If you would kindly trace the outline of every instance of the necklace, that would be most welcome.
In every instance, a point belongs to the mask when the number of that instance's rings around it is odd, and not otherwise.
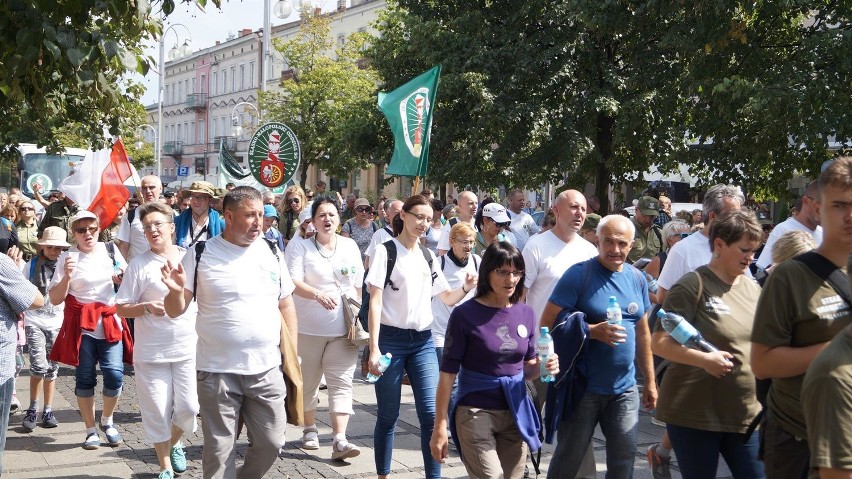
[[[335,255],[336,251],[337,242],[335,239],[334,243],[334,246],[331,254],[327,256],[323,253],[323,250],[327,248],[323,247],[325,246],[321,247],[317,240],[315,236],[312,240],[319,254],[324,258],[328,260],[329,260]]]

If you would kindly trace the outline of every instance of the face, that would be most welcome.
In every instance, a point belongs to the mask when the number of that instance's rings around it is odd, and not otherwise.
[[[816,208],[823,231],[823,241],[845,248],[848,252],[852,252],[852,189],[845,189],[831,185],[826,185],[820,192],[820,201],[816,202]]]
[[[170,195],[172,196],[165,196],[163,201],[164,201],[166,205],[173,206],[175,203],[175,199],[174,195]]]
[[[711,264],[717,264],[725,271],[732,276],[737,276],[745,273],[751,263],[754,259],[754,253],[761,244],[760,240],[751,240],[744,238],[732,243],[731,245],[726,245],[722,240],[718,238],[714,240],[714,256],[711,260]]]
[[[356,200],[356,198],[354,197],[347,197],[347,207],[350,209],[352,209]]]
[[[497,235],[503,230],[509,227],[510,223],[498,223],[489,217],[483,217],[482,226],[486,233],[490,235]]]
[[[56,261],[64,249],[63,247],[57,246],[49,246],[45,245],[41,246],[41,250],[45,258],[51,261]]]
[[[127,210],[127,206],[125,203],[118,212],[115,219],[113,220],[113,224],[116,225],[120,225],[121,222],[126,214]]]
[[[585,198],[582,194],[576,193],[568,192],[560,195],[557,199],[556,203],[553,208],[557,221],[557,225],[560,229],[564,229],[579,232],[586,219],[586,213],[587,207]]]
[[[524,197],[522,192],[514,192],[509,198],[509,209],[513,211],[518,212],[524,207]]]
[[[405,204],[401,201],[398,200],[391,203],[390,207],[389,207],[386,215],[386,219],[389,223],[401,212],[404,205]],[[431,207],[429,207],[430,213],[431,211]]]
[[[317,193],[322,193],[326,191],[327,185],[323,184],[317,184],[315,189]]]
[[[472,235],[467,236],[460,234],[450,239],[450,245],[456,258],[463,259],[469,257],[473,249],[475,242],[475,237]]]
[[[372,207],[368,205],[361,205],[363,206],[358,206],[355,210],[357,217],[359,221],[368,221],[372,218],[373,214]]]
[[[78,248],[81,252],[86,253],[91,252],[94,248],[97,242],[99,230],[97,220],[88,218],[76,221],[72,227],[74,236]]]
[[[581,231],[581,236],[588,241],[597,247],[599,244],[599,240],[594,229],[589,229]]]
[[[819,216],[816,211],[816,199],[813,197],[807,195],[802,197],[803,208],[802,208],[809,221],[816,225],[820,224]]]
[[[290,194],[285,197],[286,204],[290,209],[296,213],[301,212],[304,207],[301,200],[301,196],[294,194]]]
[[[144,177],[141,181],[141,186],[142,196],[145,203],[158,200],[162,192],[162,185],[159,179],[155,177]]]
[[[620,271],[633,244],[633,236],[629,232],[629,228],[617,220],[608,222],[601,230],[599,237],[599,260],[603,266],[613,271]]]
[[[671,202],[671,201],[668,197],[662,196],[659,198],[660,208],[666,212],[670,212]]]
[[[272,227],[276,220],[276,218],[274,217],[264,217],[263,220],[263,230],[264,232],[268,230]]]
[[[193,213],[198,214],[206,213],[209,210],[212,197],[209,195],[201,193],[190,193],[190,206],[192,209]]]
[[[28,202],[21,203],[19,210],[19,214],[21,219],[28,220],[35,218],[35,210],[33,204]]]
[[[715,218],[728,211],[735,210],[739,210],[741,207],[739,201],[732,197],[722,197],[722,210],[718,213],[711,212],[708,216],[708,224],[712,224]]]
[[[670,236],[666,239],[669,249],[675,244],[680,241],[684,238],[684,234],[689,234],[689,228],[682,228],[677,230]]]
[[[146,215],[142,222],[143,231],[150,246],[153,251],[160,251],[164,250],[166,246],[172,243],[172,239],[175,228],[172,217],[164,215],[158,212],[153,212]]]
[[[489,284],[496,295],[501,298],[509,298],[515,291],[524,275],[524,271],[517,269],[511,264],[504,264],[489,273],[488,276]]]
[[[332,204],[324,203],[317,208],[316,214],[312,219],[312,223],[316,229],[318,234],[322,236],[327,236],[335,233],[339,224],[339,217],[336,209]]]
[[[186,197],[181,200],[180,209],[182,211],[187,210],[185,209],[190,208],[191,204],[191,199],[188,197]]]
[[[459,216],[463,218],[471,218],[476,215],[477,207],[477,200],[475,196],[471,193],[466,192],[459,196],[458,204],[458,208]]]
[[[638,224],[645,228],[649,228],[653,225],[654,217],[652,216],[643,214],[637,207],[634,216]]]
[[[237,244],[243,246],[247,246],[251,244],[262,234],[263,214],[263,204],[261,199],[253,200],[245,199],[230,209],[226,209],[224,213],[226,223],[226,227],[233,241]]]
[[[428,205],[418,205],[411,208],[411,210],[407,212],[403,211],[401,214],[404,222],[404,231],[408,234],[417,238],[420,238],[425,232],[432,220],[432,208]]]

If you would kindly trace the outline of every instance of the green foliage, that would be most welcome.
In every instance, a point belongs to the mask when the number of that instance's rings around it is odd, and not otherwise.
[[[266,119],[280,121],[292,127],[302,147],[301,174],[303,188],[308,166],[315,165],[330,175],[345,178],[351,171],[366,167],[374,152],[384,147],[371,132],[378,121],[375,104],[377,76],[373,69],[361,62],[368,37],[365,33],[356,33],[349,36],[342,46],[335,46],[330,33],[330,18],[307,9],[301,11],[302,23],[299,34],[290,41],[274,40],[275,47],[283,56],[292,73],[291,78],[282,80],[282,90],[260,93],[261,109],[267,111]]]

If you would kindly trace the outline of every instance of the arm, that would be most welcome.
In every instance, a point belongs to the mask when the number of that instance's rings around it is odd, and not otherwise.
[[[824,468],[819,468],[819,475],[820,479],[852,479],[852,470],[846,469]]]
[[[659,256],[655,256],[648,265],[644,268],[644,272],[650,275],[656,279],[659,277],[660,269],[660,260]],[[662,304],[662,300],[659,299],[657,294],[649,291],[649,298],[651,303],[658,304]],[[658,290],[659,292],[659,285]]]
[[[647,312],[643,318],[636,323],[636,355],[638,364],[645,382],[643,392],[643,407],[650,409],[655,408],[657,399],[657,388],[655,380],[653,361],[651,350],[651,337],[648,325],[648,317],[651,312]]]
[[[626,330],[623,326],[611,324],[605,321],[595,324],[589,324],[589,338],[603,342],[613,348],[625,340],[625,334],[620,331]],[[544,310],[540,319],[540,326],[552,329],[559,314],[563,308],[549,301]]]
[[[370,338],[369,366],[372,374],[379,376],[381,373],[378,369],[378,360],[381,355],[378,342],[381,319],[381,313],[383,294],[383,289],[368,283],[370,291],[370,298],[368,318],[368,327]]]
[[[292,296],[291,295],[278,300],[278,308],[282,317],[282,325],[288,329],[289,333],[295,344],[297,344],[298,330],[298,322],[295,308]]]
[[[116,239],[116,243],[117,247],[122,256],[122,257],[127,258],[129,252],[130,244],[131,243]]]
[[[48,294],[51,304],[58,305],[63,302],[69,291],[69,287],[70,277],[74,270],[76,265],[75,260],[67,256],[63,265],[63,274],[60,280],[49,289]]]
[[[825,342],[801,348],[786,346],[771,347],[763,344],[752,342],[751,349],[751,364],[754,375],[759,379],[774,378],[786,378],[798,376],[804,374],[813,360],[829,343]]]
[[[149,314],[157,316],[164,316],[166,313],[163,301],[152,301],[150,302],[120,304],[116,304],[117,313],[122,317],[131,318],[137,318]]]
[[[450,306],[455,305],[463,299],[472,289],[476,287],[478,277],[469,273],[466,276],[465,281],[461,287],[455,290],[450,290],[442,292],[438,296],[445,305]]]
[[[452,389],[456,378],[456,374],[444,372],[440,372],[435,401],[435,417],[433,434],[430,443],[430,447],[433,459],[440,463],[444,463],[448,455],[448,448],[449,442],[447,433],[449,405]]]
[[[31,310],[36,309],[38,309],[44,306],[45,302],[45,298],[43,296],[40,292],[36,291],[36,294],[32,302],[27,309]]]
[[[658,289],[656,295],[656,304],[663,304],[666,298],[668,291],[667,289],[659,285],[659,282],[658,284]]]
[[[683,347],[672,338],[665,331],[657,331],[653,333],[651,340],[651,348],[653,353],[663,358],[676,363],[683,364],[703,369],[709,374],[717,378],[721,378],[732,370],[733,364],[730,360],[734,356],[727,352],[722,351],[715,353],[709,353],[689,348]]]
[[[437,251],[437,256],[441,256],[445,255],[448,251],[449,250],[441,249],[439,248]]]
[[[295,294],[302,298],[315,300],[326,309],[331,310],[335,309],[337,306],[337,299],[320,291],[320,290],[309,285],[303,281],[294,277],[293,281],[296,287]]]

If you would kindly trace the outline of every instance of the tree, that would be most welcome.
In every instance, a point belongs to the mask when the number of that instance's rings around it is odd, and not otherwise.
[[[366,167],[374,148],[379,148],[374,136],[368,135],[369,123],[366,118],[375,117],[376,86],[378,78],[373,69],[362,61],[364,47],[368,38],[363,32],[350,35],[342,45],[335,46],[330,33],[330,17],[304,7],[301,12],[302,23],[299,33],[290,41],[274,40],[275,47],[283,56],[291,73],[282,77],[282,89],[260,93],[260,108],[267,111],[266,118],[284,123],[293,129],[301,145],[302,157],[300,165],[302,186],[305,186],[307,168],[312,164],[333,176],[344,177],[351,171]]]

